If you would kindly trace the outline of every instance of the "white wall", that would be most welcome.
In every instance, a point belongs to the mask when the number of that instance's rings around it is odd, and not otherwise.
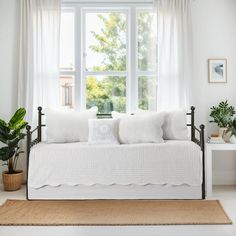
[[[209,109],[212,105],[216,105],[222,100],[228,99],[230,103],[236,107],[236,0],[194,0],[193,3],[192,13],[193,17],[193,42],[194,64],[194,80],[195,92],[194,97],[195,99],[194,104],[196,107],[196,114],[198,122],[206,124],[206,130],[208,135],[212,132],[218,130],[214,124],[209,124]],[[232,152],[220,153],[219,152],[214,154],[213,167],[213,182],[219,184],[231,184],[236,183],[236,153]],[[208,58],[227,58],[228,64],[228,82],[225,84],[212,84],[208,83],[208,71],[207,62]]]
[[[194,85],[196,89],[194,95],[194,104],[197,108],[196,112],[197,122],[207,124],[207,135],[217,128],[213,125],[208,123],[209,117],[209,107],[216,104],[222,100],[228,99],[232,105],[236,106],[236,0],[194,0],[192,12],[193,16],[194,77]],[[19,32],[19,0],[0,0],[0,70],[1,74],[0,79],[0,118],[9,119],[11,115],[17,107],[17,90],[18,56]],[[214,155],[213,168],[213,179],[215,183],[222,184],[229,184],[236,183],[236,153],[230,152]],[[208,84],[207,58],[223,57],[228,59],[228,84]]]
[[[18,58],[19,31],[19,0],[0,0],[0,118],[8,120],[17,107],[17,90]],[[3,168],[0,162],[0,174]],[[1,180],[1,174],[0,177]]]

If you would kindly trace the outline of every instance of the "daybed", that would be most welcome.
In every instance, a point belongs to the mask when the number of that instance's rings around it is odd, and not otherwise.
[[[186,114],[191,117],[191,123],[186,125],[191,128],[191,140],[169,140],[162,143],[149,143],[113,145],[89,145],[85,142],[73,143],[50,143],[42,142],[42,129],[45,125],[42,122],[42,108],[38,107],[38,127],[32,131],[30,126],[27,127],[27,157],[28,163],[27,190],[27,199],[33,200],[40,199],[201,199],[205,199],[204,144],[204,125],[201,125],[199,129],[195,127],[194,120],[194,112],[195,108],[191,106],[191,112]],[[33,140],[32,135],[37,131],[37,138]],[[195,137],[195,132],[199,133],[199,139]],[[101,115],[97,115],[101,118],[108,116]]]

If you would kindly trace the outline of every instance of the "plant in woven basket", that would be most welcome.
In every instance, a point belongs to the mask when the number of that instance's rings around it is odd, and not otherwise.
[[[0,150],[0,160],[1,160],[6,163],[2,164],[8,166],[8,174],[12,174],[16,173],[17,162],[19,157],[20,153],[24,152],[20,150],[19,143],[25,136],[25,134],[21,131],[23,131],[27,124],[27,123],[24,119],[26,112],[24,108],[19,108],[12,117],[9,122],[5,122],[4,120],[0,119],[0,140],[4,145]]]
[[[210,108],[211,110],[210,117],[213,119],[209,121],[212,122],[216,123],[219,127],[223,128],[227,128],[233,117],[235,113],[235,109],[234,107],[229,105],[227,100],[225,101],[220,102],[218,106],[214,106]]]

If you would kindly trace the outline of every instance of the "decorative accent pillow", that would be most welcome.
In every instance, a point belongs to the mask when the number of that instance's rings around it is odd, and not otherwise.
[[[118,130],[119,120],[117,119],[89,119],[88,123],[89,125],[89,134],[88,143],[91,144],[119,144],[118,135]]]
[[[186,110],[184,109],[176,109],[178,110],[170,111],[156,112],[150,111],[138,110],[136,113],[136,115],[144,115],[157,114],[161,114],[159,113],[165,114],[165,117],[164,122],[162,127],[163,131],[163,136],[164,140],[188,140],[188,134],[187,123]]]
[[[111,112],[112,118],[118,119],[128,117],[130,117],[134,115],[124,113],[120,113],[116,111],[113,111]]]
[[[46,130],[47,142],[52,143],[78,142],[81,141],[88,141],[88,119],[96,119],[96,116],[98,109],[97,107],[92,107],[91,109],[84,111],[79,112],[70,110],[64,110],[46,109]]]
[[[139,116],[131,116],[125,117],[120,119],[119,128],[119,136],[120,142],[125,144],[138,143],[162,143],[163,141],[163,137],[162,139],[163,133],[161,126],[162,127],[164,120],[164,115],[162,114],[151,114],[153,115]]]

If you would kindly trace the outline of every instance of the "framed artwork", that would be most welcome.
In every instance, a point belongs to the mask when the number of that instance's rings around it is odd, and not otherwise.
[[[227,81],[227,59],[208,59],[208,82],[211,83],[226,83]]]

